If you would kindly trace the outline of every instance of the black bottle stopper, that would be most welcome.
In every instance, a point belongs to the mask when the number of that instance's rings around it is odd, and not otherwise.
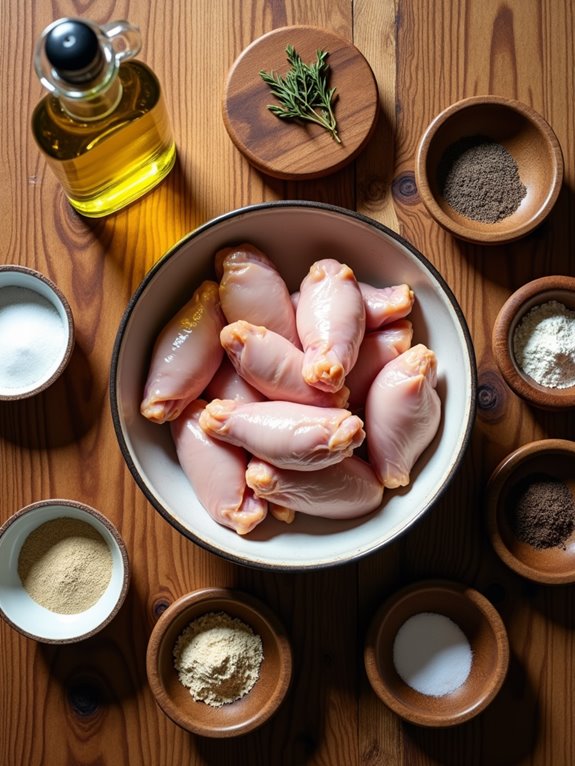
[[[45,52],[48,60],[55,71],[61,79],[71,83],[86,83],[96,78],[101,71],[105,63],[98,37],[90,25],[78,20],[64,19],[53,27],[47,35],[45,41]]]

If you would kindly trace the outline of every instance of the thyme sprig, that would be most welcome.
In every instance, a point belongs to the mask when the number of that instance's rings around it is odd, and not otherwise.
[[[337,124],[333,109],[333,105],[337,99],[336,88],[328,88],[329,68],[327,61],[329,52],[317,49],[315,62],[306,65],[291,44],[286,47],[287,60],[291,67],[284,77],[275,72],[260,71],[260,76],[270,86],[272,94],[284,105],[268,104],[268,109],[280,119],[306,121],[312,122],[320,125],[328,131],[336,142],[341,143],[337,128]]]

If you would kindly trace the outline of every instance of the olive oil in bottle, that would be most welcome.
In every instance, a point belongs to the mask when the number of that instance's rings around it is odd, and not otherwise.
[[[130,60],[140,49],[139,30],[125,22],[116,22],[102,27],[80,19],[60,19],[46,28],[36,48],[35,67],[43,85],[50,91],[37,106],[32,117],[33,134],[49,165],[61,184],[71,205],[84,216],[99,217],[115,212],[138,198],[158,184],[174,166],[176,152],[169,119],[158,80],[154,73],[140,61]]]

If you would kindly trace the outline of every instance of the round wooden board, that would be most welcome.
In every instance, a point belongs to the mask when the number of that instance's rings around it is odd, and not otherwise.
[[[257,169],[273,177],[291,180],[309,179],[327,175],[341,168],[355,158],[370,138],[375,127],[379,105],[377,84],[371,67],[355,46],[334,34],[319,28],[307,26],[291,26],[276,29],[255,40],[236,59],[227,77],[224,96],[223,115],[226,128],[234,144]],[[291,44],[307,65],[315,61],[317,50],[329,51],[328,62],[330,68],[329,87],[335,87],[337,99],[333,106],[341,143],[337,143],[327,130],[316,124],[283,120],[277,117],[267,108],[269,104],[280,104],[259,74],[260,70],[279,72],[283,77],[290,68],[286,56],[286,47]]]

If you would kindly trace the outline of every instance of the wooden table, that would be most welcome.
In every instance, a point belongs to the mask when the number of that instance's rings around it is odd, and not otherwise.
[[[118,618],[97,637],[79,644],[59,647],[39,645],[0,625],[0,763],[6,766],[232,764],[352,766],[447,764],[457,766],[529,764],[556,766],[574,764],[575,612],[572,587],[538,587],[510,573],[496,557],[486,538],[482,492],[491,471],[503,456],[531,438],[573,436],[574,413],[551,414],[528,408],[507,389],[494,366],[489,340],[494,317],[510,292],[533,277],[573,272],[575,155],[575,4],[570,0],[274,0],[170,0],[151,2],[38,3],[31,0],[4,0],[0,6],[1,66],[0,262],[28,265],[50,276],[69,298],[77,324],[77,346],[67,372],[58,384],[39,398],[0,405],[1,521],[31,501],[64,496],[92,504],[117,524],[127,543],[134,572],[130,594]],[[173,530],[145,500],[125,466],[114,435],[108,399],[108,378],[112,345],[125,304],[148,269],[182,235],[212,217],[245,204],[282,198],[321,200],[357,210],[401,232],[435,264],[455,292],[470,325],[478,361],[479,403],[474,435],[463,465],[444,498],[405,537],[357,564],[316,573],[276,575],[235,566],[200,549]],[[163,82],[179,150],[178,165],[162,186],[132,207],[105,220],[86,221],[72,211],[34,144],[28,120],[42,92],[31,65],[34,40],[54,17],[81,13],[100,22],[125,17],[143,29],[142,56]],[[322,182],[281,182],[257,174],[236,150],[223,127],[220,102],[225,74],[242,49],[266,30],[293,23],[318,25],[356,43],[376,73],[383,110],[373,140],[354,164]],[[213,741],[193,737],[172,724],[155,704],[145,680],[146,640],[162,608],[184,593],[206,585],[237,586],[266,600],[285,622],[294,644],[294,684],[280,712],[258,732],[235,740]],[[454,240],[431,221],[419,199],[412,172],[420,133],[436,113],[459,98],[484,92],[527,101],[551,123],[562,145],[566,165],[565,186],[550,218],[537,232],[512,246],[484,249]],[[369,687],[362,665],[363,640],[369,619],[382,599],[405,583],[439,575],[478,587],[500,611],[510,633],[511,663],[507,680],[495,702],[478,718],[453,730],[427,730],[404,724],[380,703]]]

